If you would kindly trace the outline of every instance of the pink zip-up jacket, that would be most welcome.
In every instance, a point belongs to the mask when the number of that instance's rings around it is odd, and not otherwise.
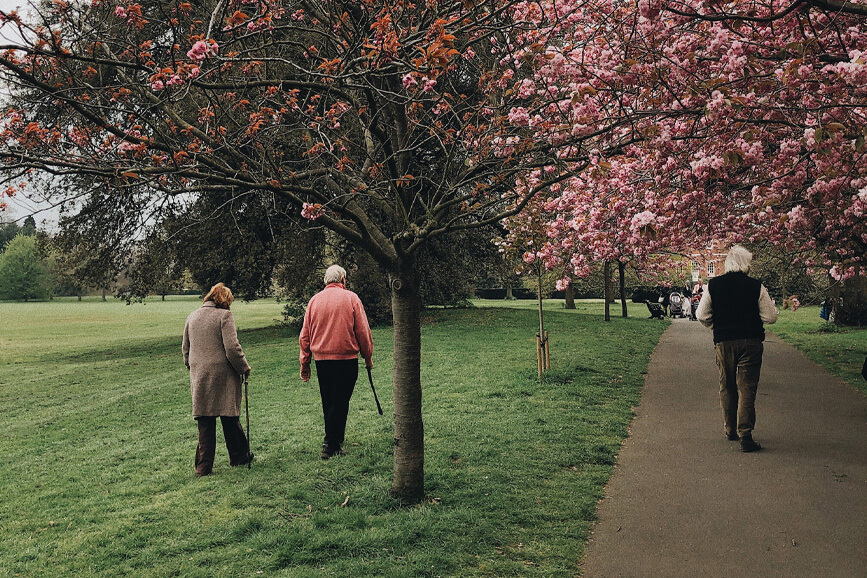
[[[323,290],[312,297],[308,304],[299,338],[300,350],[299,358],[302,365],[309,365],[312,356],[317,360],[343,360],[357,358],[359,352],[368,366],[372,366],[373,341],[366,314],[361,301],[355,293],[346,289],[342,283],[329,283]]]

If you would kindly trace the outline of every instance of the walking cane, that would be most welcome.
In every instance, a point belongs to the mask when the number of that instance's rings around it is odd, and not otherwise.
[[[382,409],[375,390],[372,378],[371,368],[367,366],[367,371],[370,383],[376,403],[379,415],[383,415],[383,411]]]
[[[247,437],[248,445],[248,460],[247,467],[248,465],[248,470],[251,469],[252,459],[250,459],[251,452],[250,449],[250,427],[249,414],[248,391],[248,375],[244,375],[244,393],[246,416]]]

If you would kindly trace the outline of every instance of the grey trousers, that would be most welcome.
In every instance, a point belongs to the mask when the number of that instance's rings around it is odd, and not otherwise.
[[[742,339],[721,342],[716,344],[716,354],[720,377],[720,403],[723,415],[725,434],[737,433],[739,437],[751,436],[756,421],[755,408],[755,401],[762,363],[763,343],[761,339]]]

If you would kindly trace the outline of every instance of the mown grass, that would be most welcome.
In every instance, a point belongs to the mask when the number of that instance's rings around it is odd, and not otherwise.
[[[225,450],[219,447],[213,476],[197,479],[192,474],[197,429],[190,416],[189,381],[179,353],[184,317],[198,305],[194,299],[180,299],[129,306],[103,301],[0,304],[4,326],[0,367],[0,402],[5,409],[4,450],[0,458],[0,574],[14,576],[573,576],[589,527],[639,395],[648,358],[666,324],[639,318],[602,321],[600,303],[582,303],[578,311],[566,311],[555,303],[546,305],[546,327],[551,333],[552,370],[541,383],[536,379],[534,335],[538,324],[535,310],[490,308],[425,311],[422,360],[426,446],[426,502],[404,506],[388,496],[391,474],[391,329],[375,328],[374,379],[387,416],[378,417],[368,385],[359,380],[350,411],[346,456],[324,462],[318,459],[322,417],[317,387],[298,380],[297,333],[271,326],[282,306],[269,300],[233,306],[241,341],[253,369],[250,388],[251,440],[257,458],[251,470],[229,467]]]
[[[819,306],[800,307],[797,311],[782,310],[776,323],[767,328],[801,351],[814,362],[825,367],[831,373],[838,376],[860,391],[863,395],[867,395],[867,382],[862,377],[860,372],[867,355],[867,328],[847,327],[840,327],[830,324],[819,318]]]

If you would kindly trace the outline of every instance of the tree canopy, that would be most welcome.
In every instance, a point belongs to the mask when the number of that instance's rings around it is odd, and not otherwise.
[[[573,131],[599,131],[600,113],[580,95],[614,94],[610,101],[633,121],[622,129],[640,137],[607,155],[595,155],[592,168],[552,188],[547,207],[548,242],[525,253],[526,260],[544,259],[551,265],[573,262],[574,273],[581,275],[587,260],[619,258],[704,246],[710,239],[768,242],[805,256],[805,264],[840,279],[855,275],[864,262],[867,239],[867,161],[865,154],[867,87],[867,4],[802,0],[776,0],[709,2],[642,0],[635,2],[547,2],[527,4],[527,13],[578,6],[579,22],[560,31],[561,42],[547,48],[551,65],[539,67],[521,85],[529,104],[513,111],[509,120],[537,131],[546,127],[548,116],[540,111],[533,99],[556,87],[573,98],[562,106],[572,114],[569,125]],[[518,232],[536,217],[527,212],[514,218],[511,228]],[[603,31],[593,23],[611,22]],[[516,61],[527,56],[519,50]]]
[[[297,214],[331,230],[367,252],[390,275],[395,332],[395,493],[416,499],[423,493],[418,253],[431,239],[451,232],[480,227],[520,211],[528,200],[588,156],[580,147],[562,148],[591,138],[581,133],[567,139],[531,138],[506,120],[519,93],[510,87],[518,65],[500,58],[513,42],[528,43],[542,59],[551,23],[514,19],[524,3],[504,0],[466,2],[224,0],[199,2],[44,2],[32,21],[10,12],[1,19],[24,40],[0,47],[0,68],[15,97],[3,116],[0,155],[5,173],[16,183],[36,170],[50,176],[41,184],[59,202],[77,203],[76,213],[116,256],[138,233],[183,212],[201,197],[236,199],[252,194],[291,205]],[[549,179],[515,187],[529,169],[555,167]],[[540,34],[517,38],[534,29]]]

